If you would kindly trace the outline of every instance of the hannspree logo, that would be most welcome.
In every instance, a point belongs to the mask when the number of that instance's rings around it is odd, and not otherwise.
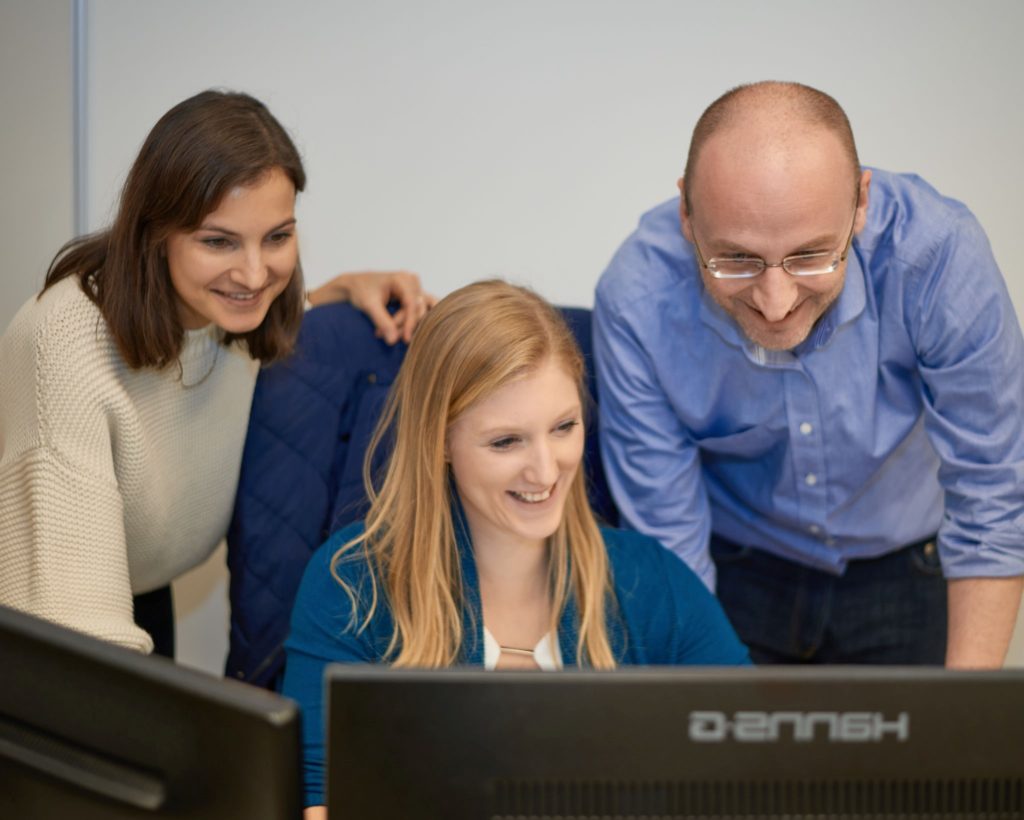
[[[777,712],[739,711],[730,716],[723,712],[711,711],[692,711],[690,715],[689,736],[692,741],[710,743],[732,740],[743,743],[758,743],[773,742],[788,738],[798,742],[808,742],[818,739],[842,743],[862,743],[881,742],[888,738],[905,743],[909,738],[909,713],[901,712],[893,719],[886,718],[882,713],[864,712]]]

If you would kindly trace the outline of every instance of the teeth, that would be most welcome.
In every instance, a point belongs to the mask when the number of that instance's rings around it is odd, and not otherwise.
[[[239,301],[250,301],[256,298],[257,293],[235,293],[221,292],[222,295],[232,300]]]
[[[529,503],[539,503],[548,499],[552,493],[552,487],[540,493],[529,493],[512,491],[512,494],[519,499]]]

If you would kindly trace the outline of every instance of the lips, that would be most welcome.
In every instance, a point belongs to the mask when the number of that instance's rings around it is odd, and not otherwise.
[[[554,491],[554,484],[552,486],[540,492],[534,493],[518,491],[508,491],[512,497],[524,503],[531,504],[539,504],[549,499],[552,495]]]
[[[264,290],[264,289],[253,291],[224,291],[215,289],[211,289],[214,294],[234,304],[243,305],[251,304],[258,300]]]

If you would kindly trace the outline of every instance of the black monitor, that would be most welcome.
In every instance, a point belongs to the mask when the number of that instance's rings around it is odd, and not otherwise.
[[[301,817],[298,713],[294,703],[268,692],[177,666],[164,658],[142,656],[0,606],[0,818],[22,820],[76,820],[145,818],[291,820]]]
[[[1019,818],[1024,816],[1024,671],[962,672],[900,668],[623,669],[615,672],[524,673],[465,670],[430,672],[334,666],[329,669],[328,815],[345,820],[526,820],[530,818],[665,820],[669,818]]]

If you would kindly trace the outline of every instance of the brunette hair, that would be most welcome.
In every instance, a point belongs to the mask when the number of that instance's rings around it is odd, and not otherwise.
[[[66,277],[78,275],[83,291],[98,307],[124,360],[131,368],[164,367],[177,360],[185,337],[166,260],[166,241],[173,232],[196,230],[232,188],[257,182],[275,168],[281,169],[300,192],[305,186],[305,174],[299,154],[288,134],[262,103],[247,94],[207,90],[181,102],[164,114],[148,135],[125,181],[116,218],[107,229],[69,241],[51,262],[42,292]],[[297,268],[284,292],[271,305],[264,321],[254,330],[243,335],[225,334],[225,345],[238,338],[245,342],[251,356],[267,364],[290,353],[301,323],[304,295],[301,270]]]
[[[368,451],[363,474],[371,502],[363,534],[342,546],[332,559],[331,571],[350,597],[354,609],[350,630],[367,627],[382,591],[396,625],[386,654],[395,666],[442,667],[457,662],[463,641],[462,582],[456,539],[452,486],[445,456],[447,431],[463,412],[504,385],[528,375],[552,359],[574,380],[582,400],[586,397],[584,362],[575,340],[560,313],[533,292],[496,280],[475,283],[453,292],[430,311],[417,328]],[[581,664],[605,669],[616,666],[606,629],[606,612],[614,605],[605,546],[587,499],[582,463],[569,488],[562,521],[548,541],[548,568],[554,630],[570,595],[574,596],[579,614],[577,656]],[[337,574],[340,560],[368,560],[372,591],[365,620],[356,622],[357,594]],[[374,452],[387,437],[392,448],[378,489],[369,472]]]
[[[740,123],[754,111],[767,111],[781,123],[788,125],[803,124],[825,128],[837,136],[851,168],[853,183],[852,193],[858,194],[861,168],[851,126],[843,109],[833,97],[817,89],[795,82],[763,81],[732,88],[709,105],[698,120],[691,138],[684,175],[687,212],[692,213],[690,194],[700,152],[710,137],[720,130]]]

